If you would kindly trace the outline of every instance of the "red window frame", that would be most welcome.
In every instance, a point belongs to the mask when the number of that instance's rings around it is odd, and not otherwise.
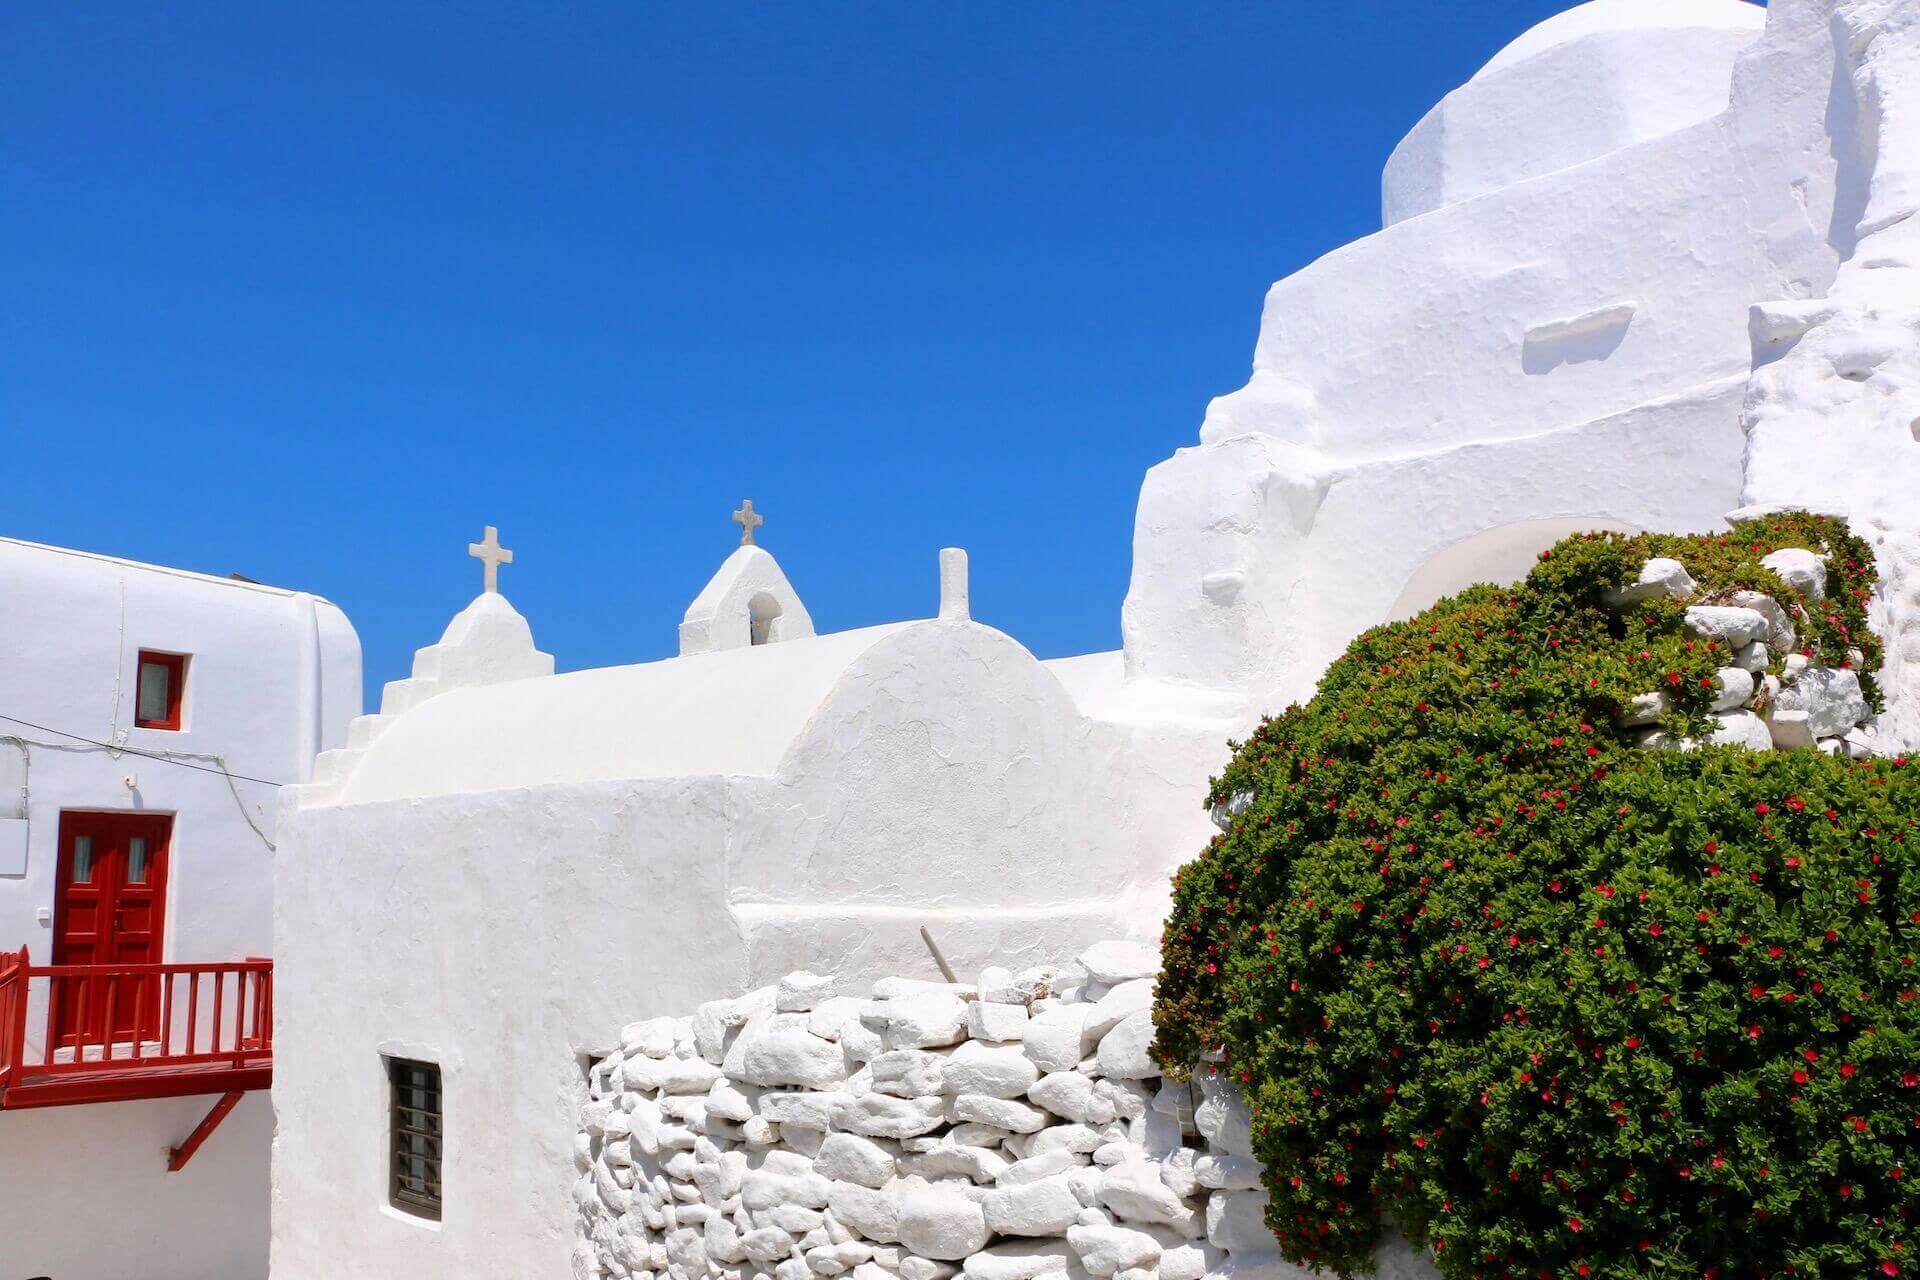
[[[141,650],[136,662],[135,725],[140,728],[174,731],[180,731],[188,655]],[[141,691],[148,665],[162,666],[168,670],[168,697],[165,715],[161,718],[141,718],[138,713],[142,702]]]

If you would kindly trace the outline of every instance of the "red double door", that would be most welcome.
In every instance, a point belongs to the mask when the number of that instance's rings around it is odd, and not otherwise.
[[[63,812],[60,831],[53,965],[120,965],[153,964],[162,961],[167,868],[172,822],[171,816],[122,813]],[[160,981],[156,978],[55,979],[53,994],[53,1044],[64,1047],[155,1039],[159,1031]]]

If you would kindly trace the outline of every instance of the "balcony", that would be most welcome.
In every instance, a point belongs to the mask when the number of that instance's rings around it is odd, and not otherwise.
[[[270,1087],[272,1070],[272,962],[266,958],[211,964],[33,965],[24,948],[19,953],[0,953],[0,1111],[53,1106],[207,1094],[229,1095],[215,1111],[222,1117],[243,1092]]]

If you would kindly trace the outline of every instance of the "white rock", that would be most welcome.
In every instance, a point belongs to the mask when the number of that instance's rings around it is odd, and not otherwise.
[[[1151,1266],[1158,1261],[1163,1247],[1155,1237],[1139,1230],[1104,1224],[1070,1226],[1066,1234],[1069,1245],[1079,1257],[1084,1268],[1092,1275],[1106,1277],[1128,1268]]]
[[[956,1121],[971,1121],[990,1125],[1020,1133],[1037,1132],[1048,1124],[1049,1118],[1046,1112],[1023,1101],[982,1094],[961,1094],[951,1099],[946,1109],[949,1118]]]
[[[876,980],[871,990],[872,999],[883,1002],[932,994],[943,994],[966,1000],[977,998],[977,988],[971,985],[892,976]]]
[[[770,1092],[761,1094],[757,1106],[757,1113],[768,1122],[787,1127],[803,1128],[823,1133],[833,1127],[833,1109],[843,1095],[837,1092]]]
[[[1022,1040],[1029,1017],[1028,1008],[1023,1004],[979,1001],[967,1005],[968,1031],[976,1039],[997,1042],[1008,1042]]]
[[[1207,1240],[1230,1253],[1257,1253],[1273,1251],[1278,1244],[1263,1220],[1269,1199],[1266,1191],[1220,1191],[1210,1197],[1207,1208]]]
[[[1119,1118],[1125,1120],[1134,1120],[1145,1114],[1149,1107],[1154,1093],[1138,1080],[1100,1079],[1095,1082],[1096,1096],[1103,1096],[1110,1099]]]
[[[1141,1079],[1161,1074],[1161,1069],[1151,1057],[1150,1050],[1154,1040],[1154,1026],[1150,1009],[1142,1009],[1127,1016],[1101,1039],[1098,1054],[1099,1069],[1107,1077],[1117,1079]]]
[[[999,1174],[997,1181],[1002,1186],[1021,1185],[1039,1181],[1075,1168],[1079,1162],[1074,1153],[1064,1149],[1056,1149],[1017,1161],[1009,1166]]]
[[[1734,649],[1754,641],[1767,639],[1770,628],[1766,615],[1751,608],[1727,606],[1688,606],[1685,611],[1685,624],[1695,635],[1719,641]]]
[[[792,1175],[772,1172],[764,1168],[749,1171],[744,1177],[741,1195],[743,1206],[756,1213],[773,1209],[777,1205],[788,1204],[809,1208],[819,1208],[827,1205],[831,1183],[811,1172]]]
[[[1029,1183],[1000,1187],[983,1198],[982,1206],[987,1224],[992,1231],[1003,1235],[1026,1236],[1058,1236],[1074,1224],[1082,1207],[1064,1176],[1056,1176]]]
[[[1037,1081],[1039,1073],[1034,1063],[1018,1047],[995,1047],[970,1040],[956,1049],[943,1065],[938,1091],[951,1094],[980,1094],[996,1098],[1012,1098],[1023,1094]]]
[[[1027,999],[1014,988],[1012,972],[1004,967],[990,966],[980,972],[978,979],[979,1002],[1006,1004],[1025,1004]]]
[[[814,1172],[833,1180],[851,1182],[876,1189],[882,1187],[894,1175],[896,1164],[895,1156],[876,1142],[852,1133],[832,1133],[826,1137],[814,1161]]]
[[[1013,989],[1020,998],[1028,1003],[1053,996],[1058,986],[1061,971],[1052,966],[1034,966],[1017,972],[1013,978]]]
[[[714,1081],[707,1098],[707,1116],[735,1122],[745,1122],[756,1114],[756,1104],[761,1091],[755,1086],[743,1086],[725,1078]]]
[[[1158,1280],[1199,1280],[1226,1261],[1224,1251],[1204,1242],[1190,1242],[1164,1248],[1157,1265]]]
[[[886,1042],[890,1048],[928,1048],[954,1044],[966,1037],[966,1002],[943,989],[887,1000],[887,1019]]]
[[[903,1256],[900,1261],[897,1273],[905,1280],[945,1280],[959,1269],[952,1264],[915,1256]]]
[[[813,1035],[800,1026],[758,1031],[748,1027],[736,1047],[737,1068],[729,1074],[747,1083],[762,1086],[795,1086],[811,1089],[829,1089],[843,1081],[848,1074],[846,1060],[837,1044]]]
[[[825,1219],[819,1210],[791,1204],[778,1204],[756,1217],[757,1221],[764,1220],[793,1235],[800,1236],[822,1227]]]
[[[1094,1086],[1091,1078],[1076,1071],[1058,1071],[1041,1078],[1027,1089],[1026,1096],[1032,1101],[1057,1115],[1076,1122],[1087,1121],[1094,1094]]]
[[[819,975],[803,970],[791,973],[782,978],[777,987],[775,1009],[781,1012],[802,1012],[813,1011],[834,995],[837,978],[831,975]]]
[[[1096,1042],[1125,1018],[1138,1011],[1152,1008],[1154,982],[1149,979],[1137,979],[1116,986],[1092,1006],[1085,1025],[1085,1034]]]
[[[1195,1164],[1195,1176],[1200,1185],[1215,1190],[1256,1190],[1262,1185],[1262,1167],[1258,1161],[1247,1156],[1208,1154],[1199,1157]]]
[[[910,1184],[904,1186],[899,1196],[898,1238],[900,1243],[920,1256],[940,1260],[960,1260],[983,1248],[991,1237],[981,1204],[950,1184]]]
[[[1157,950],[1134,942],[1114,940],[1094,944],[1078,957],[1079,962],[1093,980],[1113,986],[1134,980],[1156,978],[1160,971],[1160,958]]]
[[[835,995],[828,998],[815,1007],[809,1015],[807,1028],[811,1033],[824,1039],[839,1041],[843,1029],[849,1022],[858,1023],[859,1012],[870,1002],[852,996]]]
[[[771,1266],[792,1254],[794,1242],[790,1234],[776,1227],[769,1226],[754,1229],[739,1238],[739,1247],[746,1257],[763,1266]]]
[[[692,1020],[692,1037],[698,1055],[719,1066],[723,1062],[729,1039],[728,1032],[743,1026],[758,1013],[771,1011],[775,994],[774,988],[761,988],[737,998],[704,1002],[698,1006]]]
[[[833,1105],[831,1119],[834,1128],[874,1137],[907,1138],[930,1132],[945,1121],[941,1099],[936,1097],[907,1099],[871,1092],[860,1096],[843,1095]]]
[[[1643,566],[1636,582],[1625,587],[1605,593],[1604,600],[1610,607],[1619,608],[1653,599],[1669,598],[1684,599],[1691,595],[1695,588],[1695,583],[1680,562],[1667,557],[1653,557]]]
[[[1035,1280],[1039,1277],[1065,1275],[1071,1268],[1078,1268],[1078,1260],[1063,1239],[1037,1241],[1019,1241],[999,1243],[968,1256],[964,1263],[964,1274],[971,1280]]]
[[[1199,1133],[1212,1145],[1229,1154],[1246,1157],[1253,1156],[1250,1115],[1236,1087],[1224,1077],[1202,1072],[1195,1077],[1204,1097],[1195,1112],[1195,1125]]]
[[[1021,1049],[1042,1071],[1071,1071],[1098,1041],[1085,1031],[1090,1007],[1086,1005],[1062,1004],[1035,1014],[1027,1025]]]
[[[874,1090],[894,1096],[908,1098],[942,1093],[942,1079],[946,1057],[919,1049],[887,1050],[869,1063]]]
[[[1770,596],[1757,591],[1742,590],[1731,593],[1730,598],[1736,606],[1753,610],[1766,620],[1767,629],[1760,637],[1776,652],[1790,651],[1798,646],[1791,613]]]
[[[1636,727],[1651,724],[1670,713],[1673,704],[1670,696],[1663,692],[1650,692],[1637,695],[1632,698],[1617,719],[1622,727]]]
[[[846,1058],[855,1063],[868,1062],[886,1051],[886,1045],[883,1035],[868,1028],[857,1017],[847,1020],[840,1028],[839,1043]]]
[[[1103,1131],[1084,1124],[1069,1123],[1052,1125],[1028,1136],[1025,1140],[1025,1149],[1021,1153],[1024,1158],[1037,1157],[1056,1150],[1063,1150],[1076,1155],[1088,1155],[1108,1140]]]
[[[996,1151],[983,1147],[942,1143],[917,1154],[901,1158],[900,1167],[902,1174],[933,1180],[952,1175],[963,1176],[977,1183],[992,1183],[1008,1166],[1008,1160]]]
[[[656,1058],[665,1058],[673,1055],[674,1043],[674,1019],[670,1017],[659,1017],[627,1025],[620,1033],[621,1050],[629,1055],[637,1053]]]
[[[1792,548],[1778,550],[1762,558],[1761,565],[1771,570],[1804,598],[1815,602],[1824,598],[1827,573],[1825,558],[1805,549]]]
[[[1771,652],[1765,642],[1753,642],[1734,650],[1731,663],[1752,675],[1757,676],[1765,671],[1771,659]]]
[[[970,1145],[991,1148],[996,1147],[1013,1135],[1011,1131],[994,1126],[972,1122],[965,1122],[955,1125],[939,1140],[959,1145]]]
[[[662,1068],[658,1086],[664,1094],[681,1095],[705,1094],[721,1076],[719,1069],[704,1059],[674,1059],[659,1059]]]
[[[1775,745],[1775,740],[1769,731],[1768,725],[1756,714],[1746,711],[1731,711],[1712,717],[1718,726],[1709,733],[1707,741],[1713,745],[1740,745],[1755,750],[1771,750]]]
[[[899,1207],[896,1198],[890,1190],[876,1190],[856,1183],[842,1181],[831,1183],[827,1206],[835,1219],[871,1242],[884,1244],[898,1241]]]
[[[1721,669],[1715,677],[1716,691],[1712,707],[1713,711],[1727,711],[1745,706],[1753,697],[1755,685],[1752,674],[1740,667],[1727,667]]]
[[[1196,1216],[1195,1210],[1178,1197],[1164,1182],[1159,1167],[1145,1160],[1119,1164],[1109,1169],[1102,1185],[1100,1202],[1118,1218],[1129,1221],[1159,1223],[1174,1226],[1192,1225]]]
[[[1867,717],[1869,710],[1856,672],[1850,669],[1821,667],[1809,667],[1781,692],[1777,701],[1778,712],[1804,711],[1807,730],[1814,739],[1844,735]]]

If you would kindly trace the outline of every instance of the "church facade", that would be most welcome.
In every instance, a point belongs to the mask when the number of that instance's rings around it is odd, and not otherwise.
[[[1476,581],[1516,578],[1540,548],[1579,528],[1715,529],[1734,508],[1800,504],[1849,515],[1883,557],[1876,619],[1890,638],[1883,743],[1914,742],[1920,693],[1920,403],[1920,231],[1920,18],[1877,0],[1592,0],[1523,35],[1417,125],[1386,167],[1383,228],[1272,287],[1248,385],[1209,407],[1198,438],[1144,478],[1120,651],[1047,662],[969,616],[963,558],[946,552],[933,617],[823,635],[742,507],[742,542],[682,618],[676,659],[558,675],[506,598],[487,589],[284,802],[275,943],[279,980],[273,1269],[284,1280],[480,1274],[643,1274],[579,1246],[575,1140],[592,1077],[636,1019],[673,1019],[800,969],[836,976],[843,992],[890,974],[1015,970],[1110,937],[1155,938],[1170,873],[1211,831],[1200,804],[1230,738],[1311,686],[1354,633]],[[670,1280],[728,1280],[747,1271],[679,1258]]]

